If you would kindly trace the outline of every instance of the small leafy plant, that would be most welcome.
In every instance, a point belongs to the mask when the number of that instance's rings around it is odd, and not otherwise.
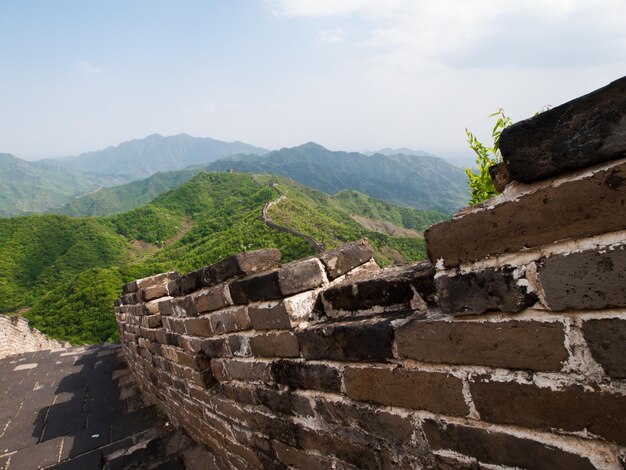
[[[474,172],[473,169],[465,168],[471,193],[470,205],[475,205],[498,194],[493,184],[489,171],[489,167],[502,161],[502,157],[499,148],[500,137],[503,129],[512,124],[512,120],[504,114],[504,110],[501,108],[488,117],[498,117],[492,131],[493,147],[488,147],[481,143],[475,135],[466,128],[465,130],[468,140],[468,144],[477,157],[476,162],[478,172]]]

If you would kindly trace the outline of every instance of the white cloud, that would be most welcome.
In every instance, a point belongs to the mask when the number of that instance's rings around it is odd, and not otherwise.
[[[98,75],[102,73],[102,70],[98,67],[92,63],[88,61],[80,61],[75,64],[76,68],[81,71],[87,74],[92,75]]]
[[[413,3],[406,0],[265,0],[266,4],[274,16],[299,17],[323,17],[348,14],[385,15],[408,3]]]
[[[346,35],[342,29],[338,28],[333,30],[324,30],[318,31],[317,36],[318,41],[330,43],[340,43],[345,41]]]

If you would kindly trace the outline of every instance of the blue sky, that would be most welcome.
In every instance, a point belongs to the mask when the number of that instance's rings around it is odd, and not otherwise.
[[[468,126],[486,140],[490,126],[487,116],[501,106],[517,121],[527,117],[546,104],[557,105],[626,75],[626,1],[533,0],[500,2],[477,0],[221,0],[124,0],[90,1],[0,0],[0,150],[26,159],[76,154],[156,133],[167,135],[181,133],[227,140],[240,140],[273,149],[314,141],[333,149],[365,151],[385,147],[419,148],[469,165],[463,128]]]

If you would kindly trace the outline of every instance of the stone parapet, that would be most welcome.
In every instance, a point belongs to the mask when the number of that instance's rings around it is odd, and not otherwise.
[[[431,227],[425,234],[430,262],[379,270],[367,241],[359,241],[318,256],[281,266],[272,250],[241,254],[184,276],[171,273],[129,284],[116,305],[117,322],[130,369],[145,396],[212,451],[221,468],[382,468],[475,469],[479,468],[622,469],[626,463],[626,292],[624,280],[626,243],[624,154],[617,159],[588,160],[578,165],[566,165],[532,183],[509,182],[502,196],[459,212],[454,218]],[[619,138],[610,132],[599,135],[617,149]],[[246,269],[235,259],[248,259]]]

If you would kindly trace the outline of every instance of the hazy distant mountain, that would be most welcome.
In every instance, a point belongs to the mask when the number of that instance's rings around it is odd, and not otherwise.
[[[424,151],[419,150],[415,150],[403,147],[398,148],[384,148],[374,152],[363,152],[363,154],[370,156],[376,154],[381,154],[387,156],[395,155],[400,154],[407,155],[424,156],[428,156],[435,157],[435,155],[429,153]]]
[[[58,207],[64,204],[69,200],[103,186],[118,185],[128,180],[123,178],[91,174],[69,170],[54,160],[35,162],[26,161],[9,154],[0,154],[0,216],[5,217],[15,215],[21,215],[33,212],[44,212],[53,207]]]
[[[312,142],[293,148],[286,148],[271,152],[263,156],[247,155],[237,155],[222,159],[210,164],[206,168],[210,171],[221,171],[232,170],[245,172],[277,174],[287,176],[303,184],[332,194],[345,189],[357,190],[374,198],[421,209],[432,209],[450,213],[466,205],[468,196],[465,172],[438,157],[400,154],[388,155],[377,154],[368,156],[360,153],[334,152]]]
[[[208,138],[195,137],[184,134],[166,137],[156,134],[141,139],[137,139],[122,143],[117,146],[82,154],[75,157],[67,157],[55,160],[71,169],[101,174],[112,174],[119,175],[132,179],[145,178],[159,171],[167,171],[178,170],[192,165],[205,164],[227,156],[240,153],[262,155],[269,152],[265,149],[240,142],[225,142]]]

